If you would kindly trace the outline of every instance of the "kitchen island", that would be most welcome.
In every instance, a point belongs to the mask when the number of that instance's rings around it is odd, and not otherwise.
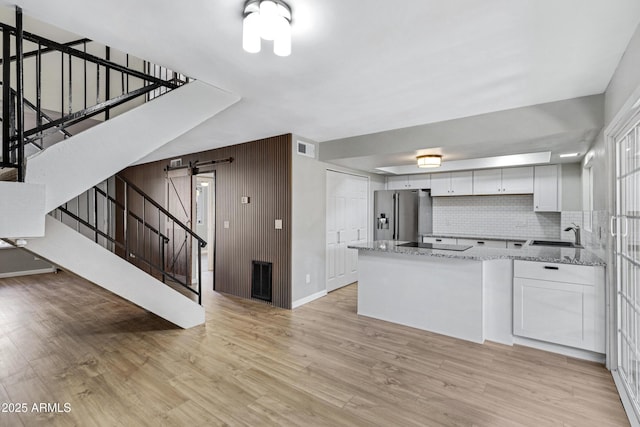
[[[604,265],[603,261],[589,250],[572,248],[526,247],[520,249],[501,249],[474,247],[463,250],[429,249],[401,246],[405,242],[377,241],[349,247],[358,250],[359,274],[358,299],[358,314],[405,325],[479,343],[489,340],[513,345],[513,260],[536,261],[546,263],[598,266]]]

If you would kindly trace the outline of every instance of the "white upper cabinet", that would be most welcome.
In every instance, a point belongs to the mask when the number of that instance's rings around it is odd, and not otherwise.
[[[534,211],[551,211],[556,212],[561,210],[560,165],[547,165],[543,166],[536,166],[534,172]]]
[[[401,176],[388,176],[387,179],[387,187],[386,185],[387,190],[392,190],[407,189],[408,187],[407,188],[408,181],[407,176],[403,175],[399,175]]]
[[[387,189],[390,190],[419,189],[427,189],[431,188],[431,183],[430,174],[416,174],[412,175],[387,176]]]
[[[534,174],[533,167],[520,167],[516,168],[498,169],[477,170],[473,172],[473,194],[478,195],[503,194],[529,194],[533,193],[533,188]]]
[[[528,167],[522,167],[502,169],[502,194],[530,194],[534,192],[534,168],[530,166]]]
[[[502,194],[502,169],[487,169],[485,170],[477,170],[473,172],[473,192],[475,195]]]
[[[472,171],[467,171],[465,172],[439,173],[431,175],[431,196],[452,196],[473,195],[473,175]]]

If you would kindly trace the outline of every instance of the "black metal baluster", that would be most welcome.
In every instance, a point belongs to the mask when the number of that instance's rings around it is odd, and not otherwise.
[[[100,65],[98,64],[96,64],[96,105],[100,103]]]
[[[68,110],[70,116],[72,113],[72,56],[68,54],[68,69],[69,67],[68,76]]]
[[[65,99],[64,92],[64,52],[61,51],[61,78],[60,82],[61,86],[60,85],[61,93],[61,100],[60,117],[64,117],[64,97]]]
[[[110,99],[111,94],[110,93],[110,79],[111,81],[110,74],[110,67],[106,66],[105,67],[106,72],[105,81],[105,101],[109,99]],[[105,47],[105,58],[108,62],[110,59],[110,47],[106,46],[108,47]],[[105,112],[105,120],[108,120],[110,115],[110,108],[107,108]]]
[[[18,182],[25,182],[26,164],[24,156],[24,98],[23,51],[23,37],[22,14],[22,9],[16,6],[16,51],[17,61],[16,65],[17,99],[17,114],[18,146]],[[10,84],[7,80],[6,84]]]
[[[10,131],[11,101],[11,91],[10,82],[11,74],[10,49],[11,33],[7,30],[3,30],[3,61],[2,65],[3,73],[3,87],[2,89],[4,102],[2,107],[3,111],[2,116],[3,123],[2,136],[3,145],[2,150],[2,161],[6,164],[10,164],[10,150],[9,148],[11,143],[10,139],[11,135]]]
[[[198,248],[198,252],[197,250],[198,256],[197,262],[198,270],[198,276],[197,280],[198,294],[198,304],[202,305],[202,288],[201,283],[202,283],[201,262],[201,246],[199,241],[197,242]]]
[[[36,123],[39,128],[42,124],[42,108],[41,104],[42,92],[42,66],[41,59],[42,61],[41,50],[41,45],[39,42],[36,57]]]
[[[125,258],[127,261],[129,258],[129,250],[128,227],[128,187],[127,183],[123,181],[124,189],[124,228],[123,226],[124,232]]]
[[[84,109],[88,108],[87,107],[87,61],[85,57],[83,61],[84,81]],[[85,40],[83,43],[83,50],[85,54],[87,49],[87,44]]]
[[[93,192],[94,196],[94,215],[95,235],[95,242],[98,243],[98,195],[97,190],[94,186]]]

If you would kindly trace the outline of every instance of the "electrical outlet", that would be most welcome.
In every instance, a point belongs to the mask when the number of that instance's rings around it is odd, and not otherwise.
[[[229,229],[229,221],[224,221],[223,223],[223,227],[226,229]]]
[[[276,219],[275,222],[275,229],[280,230],[283,228],[282,219]]]
[[[306,274],[306,279],[305,277],[306,284],[310,284],[311,282],[311,278],[310,274]]]

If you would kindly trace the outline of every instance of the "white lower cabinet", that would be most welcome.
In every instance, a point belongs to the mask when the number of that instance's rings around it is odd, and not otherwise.
[[[604,267],[524,261],[515,260],[514,265],[514,282],[513,331],[515,335],[601,353],[605,353],[604,286]]]

